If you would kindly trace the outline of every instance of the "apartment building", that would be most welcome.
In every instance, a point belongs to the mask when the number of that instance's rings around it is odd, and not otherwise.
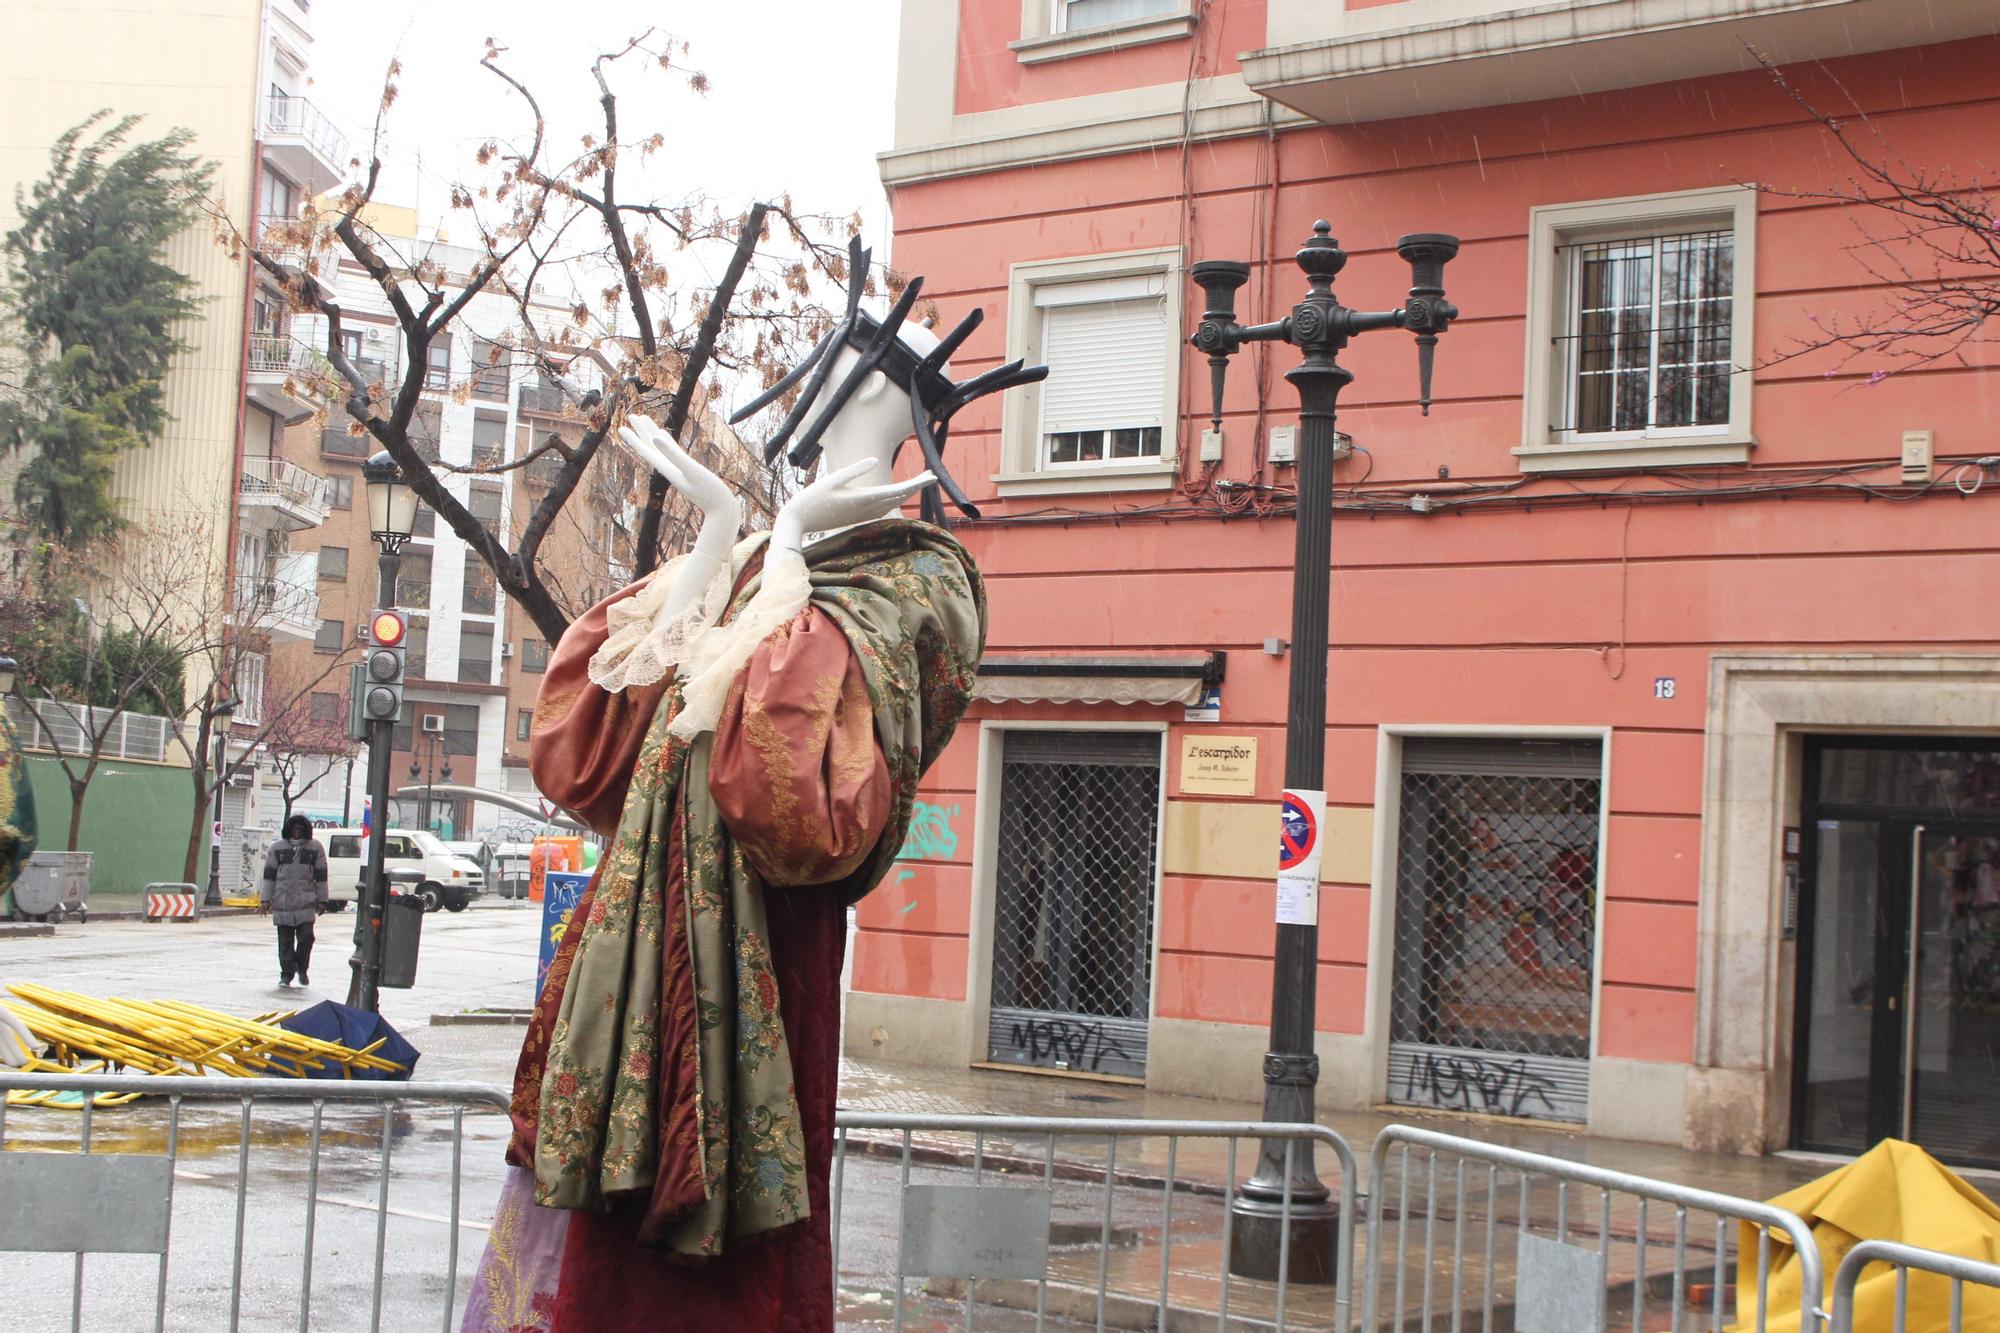
[[[58,136],[100,110],[143,117],[135,134],[154,137],[180,126],[193,132],[193,152],[215,164],[211,204],[221,217],[199,221],[168,246],[167,260],[192,279],[199,313],[175,331],[188,345],[166,378],[168,422],[159,440],[118,460],[114,489],[133,523],[189,521],[210,535],[214,587],[189,596],[202,615],[226,603],[242,652],[231,684],[252,719],[262,701],[267,643],[312,637],[317,624],[300,565],[282,563],[288,539],[326,520],[331,496],[326,478],[303,464],[283,461],[275,445],[287,424],[303,420],[319,406],[300,390],[314,354],[285,333],[281,303],[247,258],[218,243],[219,228],[248,238],[299,212],[304,200],[335,187],[347,169],[348,145],[310,90],[311,10],[307,0],[218,0],[195,7],[159,0],[111,5],[84,0],[4,0],[0,16],[0,231],[15,225],[14,192],[47,174],[49,148]],[[167,849],[152,866],[122,868],[112,877],[121,888],[177,874],[179,840],[187,826],[187,774],[160,773],[146,760],[120,755],[160,818],[147,840]],[[202,696],[218,664],[189,663],[188,696]],[[229,793],[229,824],[241,826],[249,792],[239,784]],[[125,848],[100,846],[106,866],[132,862]],[[101,841],[86,819],[85,848]],[[179,751],[168,745],[160,762],[171,767]],[[67,812],[63,791],[53,823]]]
[[[1185,344],[1203,309],[1188,270],[1205,258],[1248,261],[1239,318],[1277,320],[1307,291],[1293,254],[1324,218],[1349,257],[1335,289],[1355,309],[1395,309],[1412,283],[1397,237],[1438,231],[1462,238],[1444,285],[1462,313],[1437,350],[1436,403],[1422,412],[1411,338],[1375,332],[1347,347],[1334,522],[1316,1020],[1322,1106],[1395,1105],[1569,1122],[1595,1133],[1715,1149],[1855,1151],[1893,1133],[1958,1163],[2000,1164],[1991,1107],[2000,1092],[2000,622],[1991,611],[1994,397],[1990,351],[1897,374],[1786,353],[1821,320],[1898,298],[1851,248],[1884,218],[1812,196],[1853,174],[1824,130],[1748,53],[1766,51],[1805,98],[1853,120],[1900,162],[1970,178],[1990,137],[1999,51],[1989,5],[1858,0],[1511,3],[1507,0],[904,0],[895,143],[879,160],[893,198],[897,267],[924,276],[946,322],[985,308],[962,372],[1021,356],[1054,367],[1044,386],[975,405],[953,423],[950,463],[984,515],[957,528],[986,573],[992,630],[974,711],[928,779],[903,871],[861,903],[845,1040],[887,1058],[1136,1079],[1170,1091],[1257,1096],[1272,1000],[1274,891],[1288,668],[1298,404],[1284,344],[1245,349],[1229,368],[1220,437],[1206,437],[1210,367]]]

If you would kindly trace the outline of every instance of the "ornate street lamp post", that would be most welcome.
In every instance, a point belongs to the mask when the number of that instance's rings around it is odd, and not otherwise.
[[[222,907],[223,901],[219,886],[219,874],[224,816],[224,790],[227,778],[227,745],[230,725],[239,700],[231,697],[205,709],[216,739],[215,774],[211,802],[211,824],[210,851],[206,887],[203,898],[203,907]]]
[[[1331,287],[1348,259],[1322,220],[1295,256],[1310,289],[1287,318],[1247,328],[1235,322],[1235,292],[1249,279],[1249,264],[1215,259],[1194,264],[1190,276],[1206,293],[1206,311],[1190,342],[1211,361],[1214,425],[1219,431],[1228,358],[1249,341],[1286,341],[1305,352],[1301,364],[1286,372],[1301,398],[1291,652],[1270,1046],[1264,1063],[1266,1122],[1312,1122],[1318,1070],[1314,1033],[1320,831],[1324,823],[1324,765],[1333,459],[1337,395],[1354,377],[1336,359],[1353,335],[1385,328],[1403,328],[1417,334],[1421,403],[1428,414],[1434,348],[1458,312],[1444,297],[1442,268],[1458,251],[1458,238],[1440,234],[1407,235],[1397,249],[1413,270],[1409,297],[1401,309],[1367,313],[1342,306]],[[1277,1277],[1280,1252],[1288,1253],[1291,1281],[1332,1282],[1338,1276],[1340,1212],[1315,1170],[1311,1141],[1266,1139],[1255,1172],[1236,1195],[1229,1262],[1231,1273],[1268,1279]],[[1281,1220],[1289,1203],[1292,1226],[1288,1251],[1284,1249]]]
[[[365,705],[362,712],[368,719],[367,799],[372,812],[372,824],[360,888],[356,929],[358,947],[349,1003],[368,1012],[377,1012],[381,953],[381,925],[387,901],[384,867],[388,804],[390,750],[402,686],[403,619],[389,614],[395,604],[400,552],[413,533],[418,501],[391,455],[381,450],[363,465],[371,534],[380,551],[379,611],[370,618],[373,647],[359,685],[367,702],[378,696],[388,701],[388,715],[379,715]],[[393,643],[386,642],[380,631],[385,625],[396,635]]]

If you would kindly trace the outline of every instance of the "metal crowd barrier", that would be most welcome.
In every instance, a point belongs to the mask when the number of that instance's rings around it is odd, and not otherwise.
[[[1783,1235],[1796,1251],[1806,1306],[1799,1328],[1819,1329],[1823,1272],[1817,1245],[1802,1218],[1773,1206],[1594,1166],[1404,1126],[1390,1126],[1377,1137],[1371,1156],[1361,1328],[1604,1329],[1627,1323],[1635,1330],[1648,1328],[1648,1302],[1663,1301],[1674,1331],[1766,1326],[1767,1320],[1798,1312],[1773,1308],[1769,1288],[1774,1233]],[[1738,1223],[1755,1228],[1758,1272],[1755,1310],[1730,1312],[1726,1309],[1735,1286],[1734,1235]],[[1385,1267],[1393,1269],[1393,1295],[1383,1303]],[[1691,1214],[1714,1218],[1713,1228],[1691,1225]],[[1668,1260],[1664,1273],[1648,1265],[1655,1255]],[[1553,1224],[1535,1221],[1553,1211]]]
[[[72,1255],[68,1326],[83,1329],[88,1291],[93,1327],[168,1327],[170,1302],[176,1326],[239,1329],[246,1316],[296,1305],[300,1331],[358,1325],[364,1310],[371,1331],[384,1327],[385,1274],[395,1271],[389,1327],[456,1326],[461,1226],[475,1229],[468,1267],[478,1259],[484,1226],[462,1218],[461,1189],[467,1113],[506,1113],[506,1093],[489,1085],[108,1075],[27,1075],[0,1069],[0,1093],[19,1090],[85,1094],[73,1121],[48,1110],[8,1109],[0,1094],[0,1251]],[[8,1264],[7,1324],[15,1328],[53,1327],[36,1302],[60,1297],[32,1280],[31,1260]],[[449,1174],[448,1216],[392,1206],[391,1178],[400,1142],[404,1191]],[[196,1244],[225,1234],[232,1238],[226,1291],[218,1284],[216,1254]],[[94,1114],[93,1094],[137,1092],[147,1096],[104,1116]],[[435,1127],[419,1121],[422,1111],[450,1111],[448,1173]],[[402,1232],[421,1227],[422,1246],[390,1248],[391,1217]],[[479,1153],[497,1164],[507,1126],[502,1120]],[[139,1307],[146,1255],[154,1266],[151,1300]],[[262,1197],[259,1180],[277,1185],[277,1198]]]
[[[1357,1329],[1687,1329],[1757,1328],[1797,1313],[1801,1330],[1855,1333],[1855,1289],[1869,1263],[1895,1266],[1895,1333],[1907,1333],[1911,1285],[1947,1281],[1951,1333],[1962,1333],[1967,1284],[2000,1292],[2000,1266],[1885,1242],[1863,1242],[1848,1253],[1834,1278],[1830,1327],[1819,1251],[1801,1218],[1770,1205],[1413,1127],[1389,1126],[1373,1144],[1365,1203],[1354,1153],[1335,1130],[1301,1123],[840,1113],[830,1187],[836,1307],[869,1299],[876,1282],[893,1288],[894,1309],[844,1311],[903,1329],[915,1279],[915,1309],[958,1308],[969,1331],[980,1317],[1106,1326]],[[295,1309],[299,1329],[453,1327],[486,1228],[461,1212],[469,1112],[473,1113],[475,1191],[498,1182],[507,1093],[489,1085],[0,1073],[0,1089],[85,1094],[74,1116],[0,1108],[0,1250],[69,1257],[69,1326],[166,1327],[271,1327],[264,1313]],[[1339,1208],[1335,1285],[1231,1278],[1228,1261],[1239,1182],[1264,1140],[1328,1152],[1317,1168]],[[48,1328],[64,1293],[10,1260],[5,1323]],[[854,1215],[894,1226],[894,1249],[857,1259],[840,1282],[843,1193],[864,1198]],[[1806,1309],[1779,1308],[1769,1293],[1775,1243],[1781,1236],[1794,1250]],[[1756,1245],[1755,1309],[1730,1312],[1738,1232]],[[147,1093],[112,1116],[97,1115],[91,1093]],[[440,1197],[449,1186],[449,1209],[430,1213],[398,1204]],[[870,1209],[870,1190],[882,1195],[892,1218]],[[214,1245],[228,1237],[227,1283]]]
[[[1948,1333],[1961,1333],[1964,1328],[1964,1288],[1967,1283],[1994,1289],[1996,1303],[2000,1303],[2000,1266],[1886,1241],[1865,1240],[1855,1245],[1842,1260],[1834,1278],[1831,1333],[1855,1333],[1856,1287],[1865,1268],[1873,1262],[1893,1265],[1896,1280],[1893,1326],[1879,1333],[1925,1333],[1911,1328],[1907,1318],[1912,1271],[1934,1275],[1948,1282]]]
[[[832,1185],[836,1303],[840,1298],[841,1199],[849,1157],[862,1152],[894,1158],[899,1168],[892,1327],[904,1328],[907,1283],[930,1278],[933,1298],[962,1300],[964,1328],[972,1330],[978,1304],[1032,1313],[1037,1331],[1058,1320],[1124,1328],[1140,1317],[1162,1331],[1170,1325],[1176,1281],[1197,1286],[1191,1305],[1205,1314],[1212,1306],[1216,1327],[1285,1327],[1302,1312],[1311,1326],[1347,1329],[1351,1322],[1351,1263],[1356,1196],[1356,1158],[1340,1134],[1320,1125],[1253,1122],[894,1114],[849,1111],[838,1116]],[[1240,1168],[1251,1164],[1266,1139],[1285,1143],[1288,1184],[1280,1204],[1283,1246],[1272,1282],[1232,1279],[1227,1264]],[[1291,1168],[1302,1145],[1326,1148],[1334,1160],[1317,1166],[1338,1204],[1338,1274],[1333,1289],[1290,1281]],[[1176,1248],[1193,1266],[1175,1268]],[[1176,1327],[1191,1322],[1183,1306]]]

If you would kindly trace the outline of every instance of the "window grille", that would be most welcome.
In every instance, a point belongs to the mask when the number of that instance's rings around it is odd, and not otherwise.
[[[1601,747],[1597,741],[1437,740],[1405,741],[1399,820],[1389,1098],[1393,1102],[1545,1119],[1582,1120],[1587,1108],[1598,877]]]
[[[1628,239],[1588,241],[1568,246],[1570,307],[1564,336],[1568,389],[1565,431],[1574,436],[1667,434],[1725,428],[1730,420],[1731,360],[1734,285],[1733,234],[1727,229]]]
[[[1008,732],[1003,741],[989,1052],[996,1062],[1128,1076],[1143,1076],[1149,1012],[1161,744],[1157,734],[1040,732]]]

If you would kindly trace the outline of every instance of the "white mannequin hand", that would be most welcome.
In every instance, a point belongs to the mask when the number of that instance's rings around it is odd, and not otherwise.
[[[627,446],[686,496],[703,512],[704,519],[684,572],[661,609],[656,624],[671,621],[695,605],[713,577],[726,568],[741,526],[741,504],[726,482],[687,453],[671,435],[645,416],[632,416],[618,434]]]
[[[632,416],[620,431],[620,438],[639,456],[686,496],[704,513],[704,523],[697,549],[706,546],[711,528],[727,533],[721,553],[725,555],[739,533],[741,521],[741,503],[725,481],[688,454],[671,435],[646,416]]]
[[[775,518],[771,541],[772,551],[798,555],[807,536],[882,517],[934,482],[934,475],[927,470],[905,481],[870,487],[856,487],[850,483],[882,466],[878,459],[866,458],[824,475],[790,498]]]

